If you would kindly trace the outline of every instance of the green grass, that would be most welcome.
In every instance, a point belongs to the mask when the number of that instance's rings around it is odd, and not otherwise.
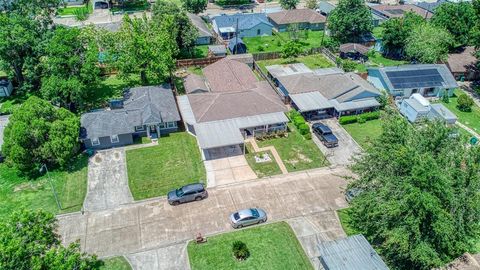
[[[458,121],[469,127],[478,133],[480,133],[480,108],[476,105],[472,106],[472,111],[470,112],[466,112],[460,111],[457,107],[458,104],[457,99],[458,95],[464,91],[457,88],[454,93],[456,94],[448,100],[451,102],[447,103],[442,103],[458,117]]]
[[[275,33],[271,36],[251,37],[246,37],[242,39],[246,45],[249,53],[270,52],[281,52],[282,50],[283,44],[292,39],[289,32],[283,32],[281,33]],[[323,35],[323,31],[301,31],[299,34],[299,41],[302,49],[305,50],[321,47],[321,44]],[[326,41],[327,37],[325,37],[324,42]]]
[[[285,222],[279,222],[270,224],[209,237],[207,243],[197,244],[191,241],[187,247],[190,264],[192,270],[210,269],[309,269],[314,269],[290,226]],[[250,252],[250,257],[243,261],[237,261],[232,254],[232,242],[239,240],[245,243]]]
[[[50,184],[47,175],[41,177],[33,180],[20,176],[16,170],[8,167],[4,164],[0,164],[0,217],[4,217],[13,211],[22,208],[35,210],[40,209],[57,214],[58,213],[63,213],[79,211],[83,204],[87,189],[87,171],[88,159],[86,155],[81,155],[75,159],[71,163],[65,170],[52,170],[50,173],[51,178],[59,197],[62,206],[62,210],[58,210]]]
[[[104,107],[108,105],[108,101],[112,99],[118,98],[122,98],[124,89],[131,87],[137,86],[141,85],[139,76],[132,76],[127,80],[122,79],[116,75],[112,75],[102,78],[99,84],[91,87],[87,97],[88,102],[85,104],[85,110],[89,110]]]
[[[208,46],[210,45],[198,45],[194,47],[193,54],[189,52],[185,51],[181,51],[179,57],[179,59],[183,59],[202,58],[206,58],[208,55]]]
[[[187,68],[188,72],[194,74],[201,76],[203,76],[203,72],[201,67],[199,67],[191,66]]]
[[[344,208],[346,209],[337,210],[337,213],[339,217],[342,227],[344,231],[347,235],[348,236],[359,234],[359,232],[354,229],[353,226],[350,216],[350,211],[352,211],[348,208]]]
[[[327,68],[336,66],[324,56],[321,54],[313,54],[315,55],[310,55],[298,57],[292,60],[290,59],[285,59],[281,58],[261,61],[257,61],[257,63],[261,69],[265,74],[267,73],[266,66],[274,65],[278,64],[278,65],[294,63],[304,63],[308,67],[312,69]]]
[[[265,177],[268,176],[277,175],[282,173],[271,152],[272,151],[265,151],[254,153],[252,148],[250,144],[247,144],[247,152],[245,155],[247,161],[249,165],[259,178]],[[266,162],[258,163],[255,160],[255,156],[260,156],[264,154],[268,154],[270,156],[271,160],[270,162]]]
[[[58,9],[58,15],[63,16],[75,15],[75,13],[77,10],[81,10],[86,9],[88,8],[84,5],[80,6],[71,6],[63,8]]]
[[[384,28],[380,26],[373,28],[372,33],[374,37],[378,39],[382,39],[383,38]]]
[[[312,140],[307,140],[298,132],[293,124],[289,124],[290,131],[287,137],[277,138],[260,141],[258,141],[259,147],[274,146],[282,159],[286,167],[289,172],[304,170],[322,167],[328,165],[328,162],[322,153]]]
[[[0,114],[10,114],[28,98],[28,96],[24,95],[13,94],[13,95],[8,97],[0,98]]]
[[[381,53],[377,52],[373,53],[375,54],[369,56],[369,58],[368,62],[371,62],[370,65],[377,66],[394,66],[406,64],[409,62],[401,60],[396,60],[385,58]]]
[[[126,154],[129,186],[134,198],[137,200],[166,195],[168,191],[186,184],[197,182],[204,182],[206,178],[206,173],[195,138],[185,132],[177,132],[160,138],[158,145],[140,149],[128,150]]]
[[[104,264],[101,268],[100,266],[100,270],[131,270],[132,268],[127,260],[122,256],[117,256],[119,257],[115,257],[103,260],[104,262]]]
[[[380,136],[382,131],[381,122],[380,118],[379,119],[371,120],[364,123],[355,123],[342,125],[345,129],[361,147],[365,148],[368,142],[374,140]]]

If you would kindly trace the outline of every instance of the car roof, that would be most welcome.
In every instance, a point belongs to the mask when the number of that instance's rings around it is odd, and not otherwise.
[[[240,219],[242,219],[246,217],[250,217],[253,216],[251,209],[249,208],[250,209],[245,209],[238,211],[238,213],[240,217]]]
[[[203,184],[199,183],[195,183],[193,184],[189,184],[182,187],[182,191],[185,193],[192,191],[203,190],[204,188]]]
[[[313,123],[313,128],[318,129],[319,129],[323,132],[327,132],[330,131],[331,133],[331,129],[327,126],[321,123],[315,123],[314,125]]]

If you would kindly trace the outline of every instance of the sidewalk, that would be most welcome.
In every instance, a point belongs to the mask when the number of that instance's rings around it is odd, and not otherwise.
[[[259,148],[254,138],[250,138],[245,141],[252,144],[251,145],[253,146],[255,152],[270,151],[274,157],[275,160],[283,174],[288,174],[288,171],[281,158],[274,146],[270,146]]]

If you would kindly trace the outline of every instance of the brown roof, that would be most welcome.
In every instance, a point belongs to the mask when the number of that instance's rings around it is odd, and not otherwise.
[[[326,17],[310,9],[293,9],[291,10],[287,10],[268,14],[268,16],[271,20],[277,24],[305,23],[322,23],[326,22]]]
[[[363,55],[365,55],[368,53],[369,49],[369,48],[363,45],[356,43],[348,43],[340,45],[339,50],[344,53],[355,52],[357,52]]]
[[[225,58],[204,68],[203,73],[207,79],[211,92],[233,92],[244,91],[253,88],[257,80],[251,69],[247,65],[235,60]]]
[[[447,61],[448,67],[449,67],[451,72],[454,73],[463,73],[469,71],[475,70],[476,68],[477,59],[474,54],[475,54],[475,50],[474,47],[466,47],[464,51],[460,53],[457,53],[449,54]]]
[[[188,76],[184,78],[184,87],[187,94],[195,93],[208,92],[208,89],[205,83],[205,81],[203,77],[195,74],[189,74]]]
[[[424,18],[429,19],[432,17],[433,13],[415,5],[405,4],[407,5],[374,5],[369,8],[373,9],[382,14],[388,18],[399,18],[403,17],[406,12],[410,11],[415,13],[423,17]]]

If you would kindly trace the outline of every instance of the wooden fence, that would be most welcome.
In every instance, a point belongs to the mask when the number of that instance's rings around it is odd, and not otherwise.
[[[177,68],[181,68],[193,66],[206,66],[214,63],[224,58],[226,56],[215,56],[213,57],[204,58],[192,59],[183,59],[177,60],[176,64]]]

